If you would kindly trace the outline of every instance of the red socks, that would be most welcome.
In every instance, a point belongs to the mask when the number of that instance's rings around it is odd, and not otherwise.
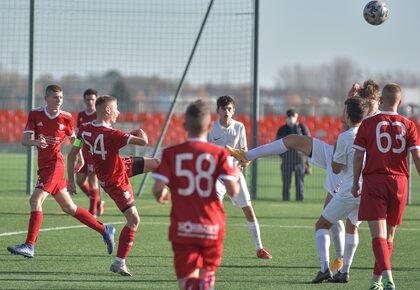
[[[98,221],[97,221],[95,217],[86,210],[85,209],[78,206],[75,214],[74,217],[87,226],[102,234],[104,233],[104,225]]]
[[[100,201],[99,194],[99,189],[97,188],[95,189],[93,189],[89,190],[89,203],[90,201],[89,207],[89,211],[92,215],[95,214],[96,214],[97,208],[98,205]]]
[[[128,255],[130,251],[133,244],[136,233],[136,231],[131,229],[126,226],[122,229],[122,230],[120,234],[118,248],[117,254],[116,256],[121,259],[125,259]]]
[[[26,244],[31,245],[35,245],[42,222],[43,216],[43,212],[41,211],[32,211],[30,214],[27,237],[26,242]]]
[[[82,187],[79,188],[82,190],[88,197],[89,195],[90,188],[89,183],[85,182]]]
[[[375,263],[374,274],[379,276],[380,275],[381,275],[383,271],[387,270],[391,270],[390,258],[392,251],[393,247],[393,243],[388,244],[385,238],[381,238],[377,237],[379,238],[374,238],[372,241],[372,246],[375,258]]]

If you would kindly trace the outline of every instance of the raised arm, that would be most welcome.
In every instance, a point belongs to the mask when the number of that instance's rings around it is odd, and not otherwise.
[[[144,146],[148,144],[148,138],[145,132],[141,129],[135,129],[137,130],[132,130],[130,133],[132,136],[129,142],[129,144]]]

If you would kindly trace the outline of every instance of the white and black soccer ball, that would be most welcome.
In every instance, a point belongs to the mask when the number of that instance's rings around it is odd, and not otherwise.
[[[371,1],[364,6],[363,14],[364,18],[369,24],[374,25],[379,25],[386,21],[386,18],[387,20],[389,14],[389,10],[385,3],[378,1],[374,0],[376,1]]]

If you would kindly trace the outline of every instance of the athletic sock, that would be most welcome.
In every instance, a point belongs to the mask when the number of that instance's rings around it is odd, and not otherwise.
[[[326,229],[320,229],[316,231],[315,236],[315,242],[318,254],[320,261],[321,271],[324,272],[328,269],[329,258],[329,254],[330,240],[329,231]]]
[[[248,228],[254,241],[255,246],[257,251],[263,248],[262,242],[261,240],[260,229],[259,224],[257,220],[256,220],[252,222],[247,221]]]
[[[118,247],[117,256],[117,257],[121,259],[125,259],[128,255],[132,247],[136,233],[136,230],[130,229],[129,227],[125,226],[122,230],[120,234]]]
[[[343,259],[344,254],[345,234],[345,229],[344,224],[342,220],[339,220],[338,222],[331,227],[331,231],[334,245],[335,249],[335,258],[342,259]]]
[[[29,220],[27,238],[25,243],[29,245],[35,245],[43,219],[43,212],[41,211],[32,211],[30,214],[30,218]]]
[[[82,184],[84,185],[79,188],[82,190],[88,197],[89,195],[90,188],[89,183],[85,182],[87,183]]]
[[[204,275],[203,281],[204,283],[204,289],[214,289],[215,283],[215,272],[211,271],[207,271]]]
[[[245,152],[244,156],[249,160],[253,160],[261,157],[281,154],[287,151],[288,151],[282,139],[280,139],[271,143],[260,146]]]
[[[350,267],[359,242],[359,237],[358,233],[354,234],[346,234],[345,239],[345,247],[343,261],[343,269],[340,271],[344,273],[349,273]]]
[[[378,269],[376,270],[379,270],[379,275],[383,272],[387,270],[391,270],[391,268],[389,256],[389,252],[387,242],[385,238],[377,237],[372,240],[372,246],[375,258],[375,264],[377,264]],[[373,274],[377,275],[377,272]]]
[[[387,241],[387,245],[389,254],[390,259],[391,258],[393,251],[393,242],[391,242]],[[374,271],[374,275],[379,276],[381,276],[381,272],[378,265],[375,260]]]
[[[78,206],[75,213],[74,217],[80,221],[80,222],[93,229],[101,234],[103,234],[105,228],[103,224],[99,222],[96,218],[85,209],[81,207]]]
[[[89,211],[92,215],[95,214],[96,214],[97,208],[100,201],[99,193],[99,189],[97,188],[95,189],[91,189],[89,192],[89,200],[90,202],[89,207]]]

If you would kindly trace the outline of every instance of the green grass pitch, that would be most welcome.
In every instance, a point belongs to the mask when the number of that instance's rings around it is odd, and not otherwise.
[[[14,170],[14,165],[22,167],[21,161],[17,161],[21,156],[9,156],[10,160],[2,157],[0,168],[2,188],[0,194],[0,289],[178,289],[172,262],[172,254],[167,237],[167,231],[169,219],[169,205],[161,206],[153,200],[148,186],[143,196],[136,201],[142,220],[133,248],[127,260],[127,264],[134,276],[130,277],[122,277],[109,271],[114,256],[108,255],[101,236],[95,232],[79,225],[78,221],[62,213],[53,198],[49,197],[44,204],[44,218],[41,230],[36,248],[35,258],[29,259],[9,254],[5,248],[25,241],[29,210],[28,197],[24,192],[25,186],[18,182],[25,176],[22,170]],[[373,263],[369,231],[363,222],[360,232],[360,244],[353,263],[348,284],[331,284],[313,285],[309,283],[319,269],[319,265],[314,242],[314,224],[321,212],[323,191],[321,186],[308,190],[309,199],[302,202],[280,202],[279,190],[274,184],[272,189],[263,188],[264,195],[260,194],[260,198],[253,203],[261,228],[263,243],[272,252],[273,260],[260,260],[256,258],[254,245],[248,232],[242,211],[232,206],[229,200],[224,200],[227,217],[227,232],[222,264],[216,275],[216,289],[368,289]],[[420,236],[420,206],[415,205],[406,208],[403,225],[398,229],[392,261],[395,281],[398,289],[420,289],[420,251],[417,247]],[[124,218],[110,199],[105,195],[106,204],[105,215],[99,218],[103,223],[114,225],[117,229],[117,233],[123,228]],[[80,193],[74,197],[76,204],[87,207],[88,199]],[[135,178],[133,182],[136,189],[140,178]],[[6,163],[12,167],[7,172],[4,167]],[[321,197],[311,199],[311,195]],[[335,254],[331,246],[331,255]],[[318,192],[312,193],[318,188]]]

